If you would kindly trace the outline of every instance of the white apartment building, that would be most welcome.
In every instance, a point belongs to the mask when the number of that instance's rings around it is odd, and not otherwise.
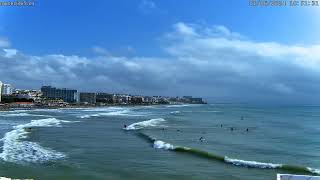
[[[0,80],[0,103],[2,99],[1,100],[2,94],[2,92],[3,84]]]
[[[13,93],[13,89],[14,89],[12,85],[10,84],[3,84],[2,90],[2,94],[5,95],[11,95]]]

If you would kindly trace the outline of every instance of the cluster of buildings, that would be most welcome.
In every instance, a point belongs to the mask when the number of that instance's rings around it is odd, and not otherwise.
[[[25,90],[15,89],[9,84],[4,84],[0,81],[0,93],[1,91],[0,102],[2,104],[12,104],[20,107],[23,106],[49,106],[54,107],[77,106],[81,105],[88,106],[120,105],[140,105],[163,104],[178,104],[185,103],[202,104],[206,103],[200,98],[194,98],[191,96],[177,97],[155,96],[145,96],[137,95],[121,94],[117,94],[101,92],[80,92],[74,89],[60,88],[49,86],[42,86],[40,90]]]
[[[7,107],[9,103],[10,107],[25,107],[34,106],[36,102],[37,103],[41,102],[42,96],[41,91],[37,90],[29,90],[15,89],[11,84],[7,84],[3,83],[0,80],[0,108]]]

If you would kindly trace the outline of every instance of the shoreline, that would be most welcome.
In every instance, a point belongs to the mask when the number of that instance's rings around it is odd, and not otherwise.
[[[190,103],[177,103],[175,104],[116,104],[98,105],[78,105],[60,106],[41,106],[23,107],[16,107],[8,105],[6,105],[0,106],[0,112],[10,111],[21,110],[29,110],[46,109],[75,109],[84,108],[82,109],[89,108],[94,108],[113,107],[131,107],[148,106],[152,106],[171,105],[200,105],[202,104]],[[204,104],[206,103],[201,103]]]

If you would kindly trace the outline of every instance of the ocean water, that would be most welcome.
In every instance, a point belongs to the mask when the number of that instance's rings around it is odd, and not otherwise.
[[[210,104],[208,105],[170,105],[127,107],[112,107],[80,109],[58,109],[24,110],[8,112],[0,112],[0,134],[1,138],[0,169],[0,175],[13,178],[54,179],[182,179],[231,179],[237,180],[276,179],[276,173],[311,174],[320,174],[320,120],[320,107],[312,106],[298,106],[294,107],[272,106],[233,105],[229,104]]]

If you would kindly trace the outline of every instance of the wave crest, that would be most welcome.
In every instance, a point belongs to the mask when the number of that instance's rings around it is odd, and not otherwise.
[[[170,114],[175,115],[181,114],[181,111],[174,111],[170,112]]]
[[[119,110],[119,111],[103,112],[98,113],[94,114],[89,114],[78,116],[81,118],[99,117],[102,116],[144,116],[145,114],[140,113],[132,112],[129,110]]]
[[[267,163],[252,161],[248,161],[236,159],[232,159],[226,156],[225,156],[224,160],[225,162],[233,164],[237,166],[241,166],[253,168],[272,169],[278,168],[282,167],[282,164],[277,164]]]
[[[23,113],[13,113],[9,112],[11,113],[1,114],[0,115],[0,116],[5,117],[16,117],[31,116],[37,116],[42,117],[47,115],[39,115],[35,114]]]
[[[153,148],[161,149],[170,150],[177,152],[184,153],[192,155],[199,157],[213,160],[223,162],[229,164],[250,168],[269,169],[280,169],[295,172],[299,172],[309,174],[313,174],[320,175],[320,169],[316,169],[308,167],[292,165],[267,163],[254,161],[249,161],[237,159],[233,159],[226,156],[222,156],[218,155],[202,150],[187,147],[179,146],[175,146],[171,144],[156,139],[150,136],[143,133],[139,133],[143,138],[147,140],[151,143],[153,144]]]
[[[174,146],[168,143],[158,140],[154,141],[154,143],[153,147],[157,149],[158,149],[173,150],[174,148]]]
[[[146,121],[142,121],[140,122],[134,123],[126,127],[125,130],[136,130],[148,127],[154,127],[158,126],[163,122],[165,122],[165,119],[161,118],[157,118],[155,119],[151,119]]]

